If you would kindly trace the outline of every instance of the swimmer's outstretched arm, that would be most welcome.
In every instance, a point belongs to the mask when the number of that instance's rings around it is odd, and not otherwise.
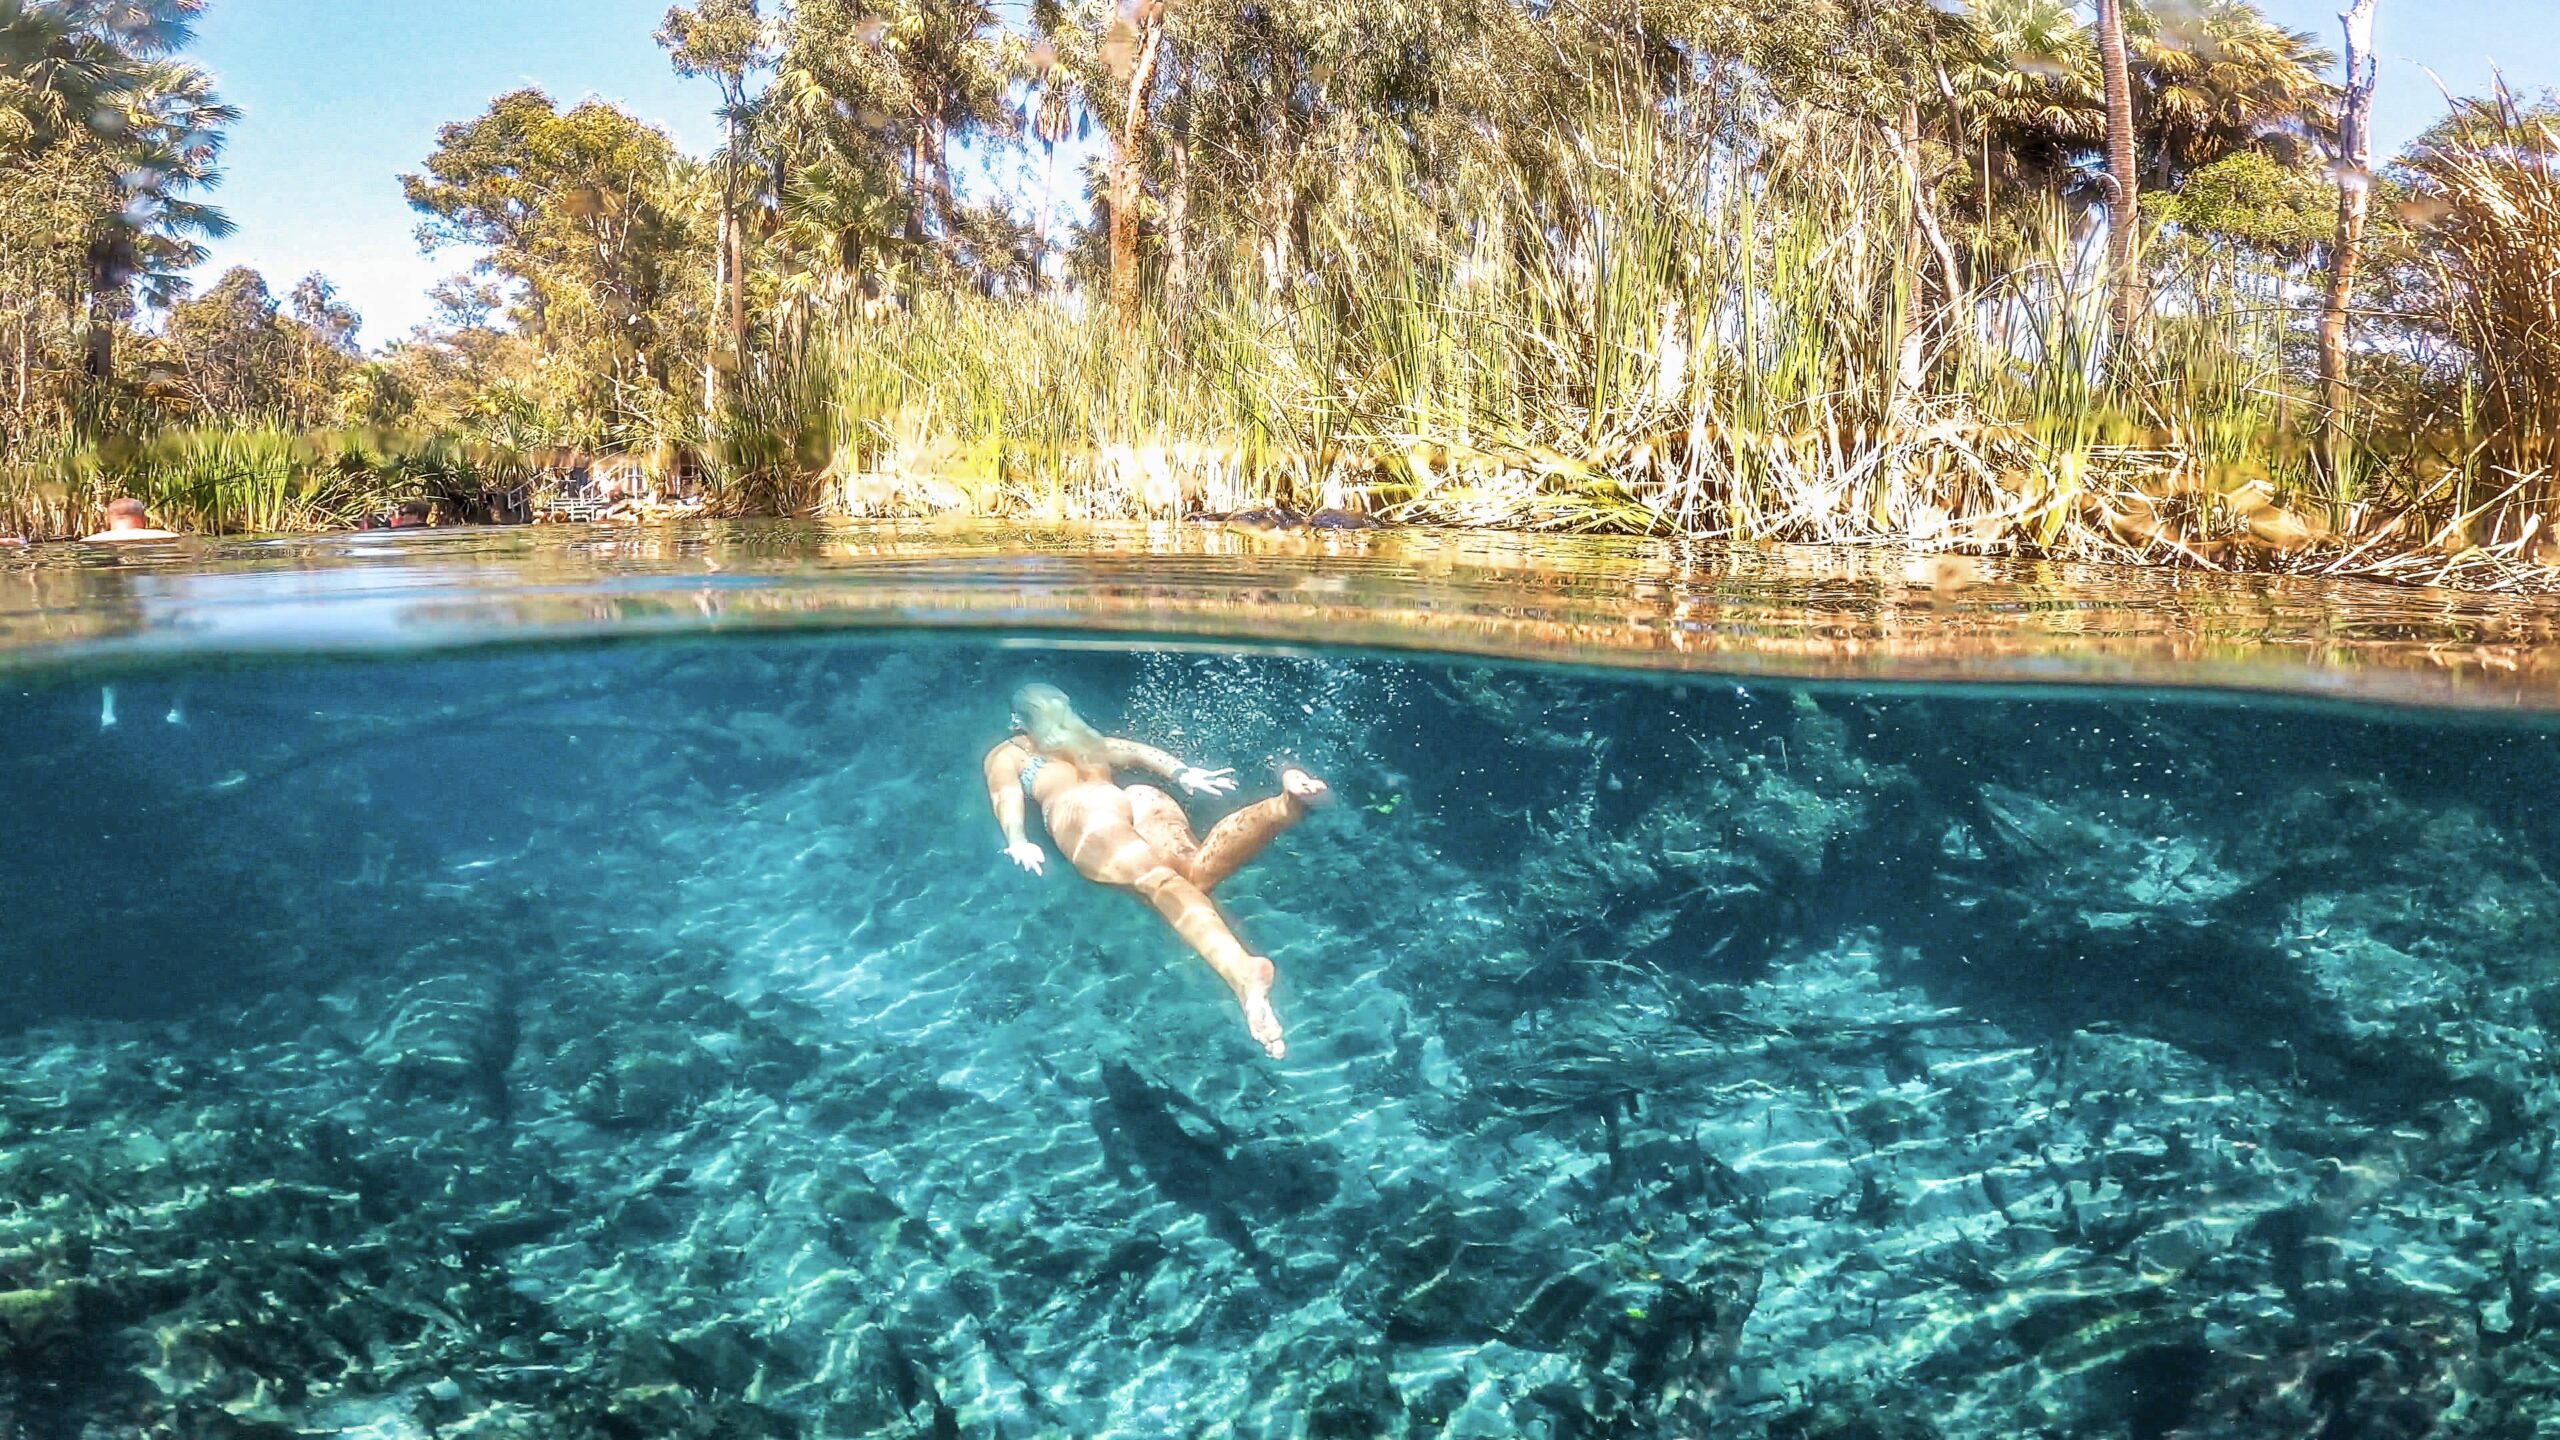
[[[1171,782],[1192,793],[1221,794],[1233,791],[1236,787],[1231,768],[1212,770],[1190,765],[1164,750],[1135,741],[1114,737],[1106,740],[1106,755],[1113,768],[1143,770]]]
[[[1034,875],[1042,873],[1046,856],[1037,844],[1029,840],[1025,829],[1026,813],[1020,775],[1032,752],[1029,742],[1018,736],[995,747],[986,755],[983,766],[990,804],[1005,840],[1005,854]]]

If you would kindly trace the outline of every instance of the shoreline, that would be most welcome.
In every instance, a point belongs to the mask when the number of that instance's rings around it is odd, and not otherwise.
[[[1218,528],[1275,539],[1357,531],[1473,533],[1530,537],[1607,537],[1745,549],[1800,548],[1856,553],[1890,551],[1944,563],[1994,562],[2111,566],[2168,576],[2280,577],[2310,581],[2358,581],[2402,589],[2529,597],[2560,596],[2560,563],[2516,554],[2518,547],[2473,547],[2449,553],[2441,547],[2379,548],[2375,539],[2325,538],[2278,544],[2224,541],[2212,551],[2157,533],[2145,543],[2116,536],[2080,535],[2076,543],[2041,547],[2012,538],[1979,540],[1892,533],[1818,538],[1740,537],[1660,528],[1651,530],[1452,519],[1427,499],[1364,509],[1340,505],[1307,509],[1267,503],[1229,511],[1192,510],[1175,517],[1132,511],[1110,514],[1039,513],[1020,509],[969,511],[903,506],[802,515],[717,513],[700,504],[638,502],[583,518],[488,522],[435,522],[421,526],[327,526],[266,531],[185,532],[179,540],[285,539],[388,534],[406,530],[597,528],[616,531],[706,521],[832,524],[972,523],[994,525],[1175,525]],[[80,536],[27,537],[0,531],[0,553],[37,553],[99,543]]]

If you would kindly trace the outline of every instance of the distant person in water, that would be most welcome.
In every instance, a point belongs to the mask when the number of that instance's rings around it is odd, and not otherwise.
[[[153,527],[146,506],[140,500],[127,497],[112,501],[105,508],[106,529],[85,537],[87,542],[103,542],[107,543],[169,539],[178,538],[176,532]]]
[[[988,793],[1011,859],[1033,874],[1043,873],[1046,855],[1025,833],[1025,796],[1038,803],[1050,839],[1085,878],[1131,891],[1147,901],[1237,995],[1250,1033],[1274,1059],[1285,1057],[1286,1047],[1270,995],[1277,974],[1269,959],[1248,952],[1210,898],[1210,892],[1287,829],[1332,798],[1325,783],[1297,766],[1281,772],[1282,794],[1232,813],[1216,824],[1204,840],[1196,839],[1180,801],[1156,785],[1119,786],[1114,771],[1143,770],[1195,794],[1226,794],[1237,788],[1230,769],[1210,770],[1187,764],[1161,749],[1098,733],[1076,714],[1064,692],[1034,683],[1014,695],[1016,735],[994,748],[983,761]]]

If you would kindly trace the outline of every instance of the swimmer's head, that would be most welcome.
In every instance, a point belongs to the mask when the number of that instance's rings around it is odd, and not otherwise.
[[[112,529],[132,529],[147,528],[149,521],[147,506],[141,500],[129,497],[112,500],[104,508],[104,515]]]
[[[1065,693],[1054,686],[1035,682],[1019,688],[1012,698],[1015,726],[1032,740],[1041,752],[1078,760],[1101,757],[1104,738],[1077,715]]]

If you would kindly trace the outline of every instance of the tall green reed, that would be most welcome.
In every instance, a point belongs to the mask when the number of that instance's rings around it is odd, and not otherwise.
[[[229,430],[175,430],[71,444],[36,459],[0,467],[0,526],[39,538],[77,535],[98,528],[106,502],[126,495],[143,501],[159,523],[185,532],[214,534],[277,533],[351,527],[404,501],[426,499],[456,518],[471,516],[488,506],[495,492],[524,484],[531,467],[524,457],[494,445],[450,434],[417,435],[382,430],[300,431],[266,427]]]
[[[2106,364],[2102,280],[2076,220],[2058,205],[2005,253],[1978,247],[1952,278],[1917,239],[1921,197],[1884,145],[1798,142],[1749,151],[1676,130],[1662,114],[1595,107],[1539,164],[1485,154],[1427,186],[1395,144],[1375,145],[1358,177],[1315,202],[1312,274],[1274,295],[1243,266],[1128,331],[1067,305],[929,294],[896,314],[834,317],[793,365],[777,366],[742,399],[721,471],[724,502],[741,509],[1017,509],[1050,514],[1162,513],[1187,507],[1352,500],[1429,519],[1798,539],[1903,539],[1980,545],[2110,543],[2093,525],[2092,497],[2163,467],[2194,470],[2257,444],[2273,425],[2269,376],[2232,358],[2274,353],[2222,291],[2197,283],[2138,368]]]

